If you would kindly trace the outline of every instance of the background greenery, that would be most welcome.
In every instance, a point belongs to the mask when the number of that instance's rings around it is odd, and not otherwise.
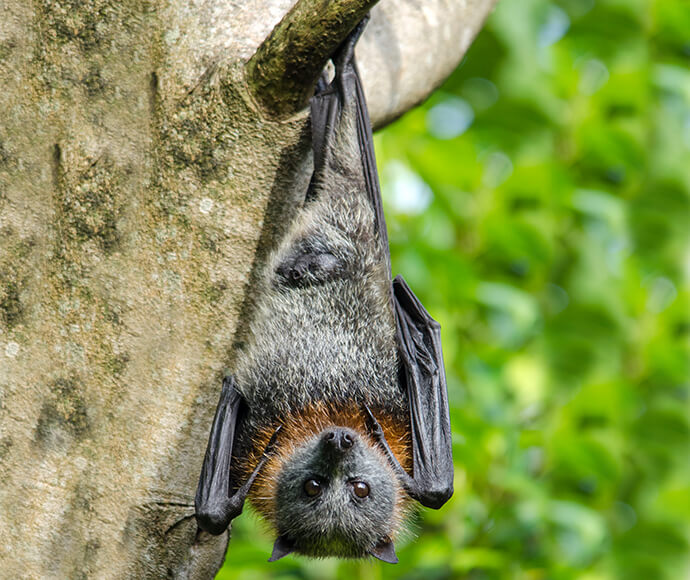
[[[690,175],[690,2],[679,0],[502,0],[460,67],[434,97],[377,136],[377,150],[384,189],[394,272],[401,272],[442,327],[454,436],[456,494],[440,512],[422,511],[407,541],[398,546],[400,565],[291,558],[266,565],[272,542],[252,515],[235,521],[230,552],[218,579],[287,578],[410,578],[643,580],[688,578],[688,523],[690,519],[689,358],[688,242]]]

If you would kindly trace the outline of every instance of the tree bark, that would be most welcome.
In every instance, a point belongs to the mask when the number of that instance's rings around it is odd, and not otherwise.
[[[284,84],[272,58],[280,58],[284,70],[296,70],[306,57],[289,43],[270,46],[271,30],[290,12],[298,31],[313,14],[314,1],[209,0],[156,2],[137,0],[6,0],[0,25],[0,309],[0,512],[3,516],[0,569],[11,578],[211,578],[221,564],[228,536],[198,535],[193,516],[193,495],[223,374],[232,364],[233,347],[251,316],[251,281],[290,218],[293,203],[307,188],[310,164],[307,112],[297,110],[305,100],[314,73],[370,2],[338,0],[339,5],[358,7],[339,20],[329,15],[311,30],[307,71]],[[495,0],[385,0],[377,8],[357,53],[373,119],[378,125],[388,122],[428,95],[457,64]]]

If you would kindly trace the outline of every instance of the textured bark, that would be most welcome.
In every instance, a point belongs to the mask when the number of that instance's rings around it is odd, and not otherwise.
[[[334,53],[343,38],[371,9],[376,0],[303,0],[295,5],[273,30],[247,64],[247,77],[256,99],[269,114],[282,117],[295,113],[307,105],[310,94],[330,55]]]
[[[290,201],[306,189],[310,162],[306,111],[282,120],[270,117],[255,104],[260,84],[246,82],[246,62],[293,5],[291,0],[213,0],[157,2],[137,0],[5,0],[0,25],[0,293],[0,512],[4,521],[0,568],[10,578],[210,578],[221,564],[227,537],[197,536],[191,503],[223,374],[232,364],[232,347],[251,314],[251,279],[290,216]],[[494,1],[385,0],[378,6],[358,52],[373,119],[383,124],[424,98],[456,66]],[[287,67],[298,56],[283,52]],[[346,31],[338,21],[329,30]]]

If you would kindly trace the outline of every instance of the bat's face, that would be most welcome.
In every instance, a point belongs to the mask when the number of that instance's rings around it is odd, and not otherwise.
[[[314,556],[364,557],[371,554],[380,557],[381,545],[387,545],[392,552],[391,538],[400,522],[398,503],[403,492],[385,456],[364,435],[345,427],[331,427],[317,434],[295,450],[283,466],[278,476],[276,495],[276,522],[281,541],[292,551]]]

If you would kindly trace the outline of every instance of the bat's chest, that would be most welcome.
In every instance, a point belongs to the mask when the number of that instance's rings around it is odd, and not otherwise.
[[[388,305],[389,296],[376,281],[366,280],[341,280],[315,287],[308,287],[266,298],[253,326],[253,339],[239,359],[236,368],[237,388],[252,409],[266,418],[287,414],[319,402],[344,404],[363,403],[403,408],[404,398],[398,378],[399,370],[394,319]]]

